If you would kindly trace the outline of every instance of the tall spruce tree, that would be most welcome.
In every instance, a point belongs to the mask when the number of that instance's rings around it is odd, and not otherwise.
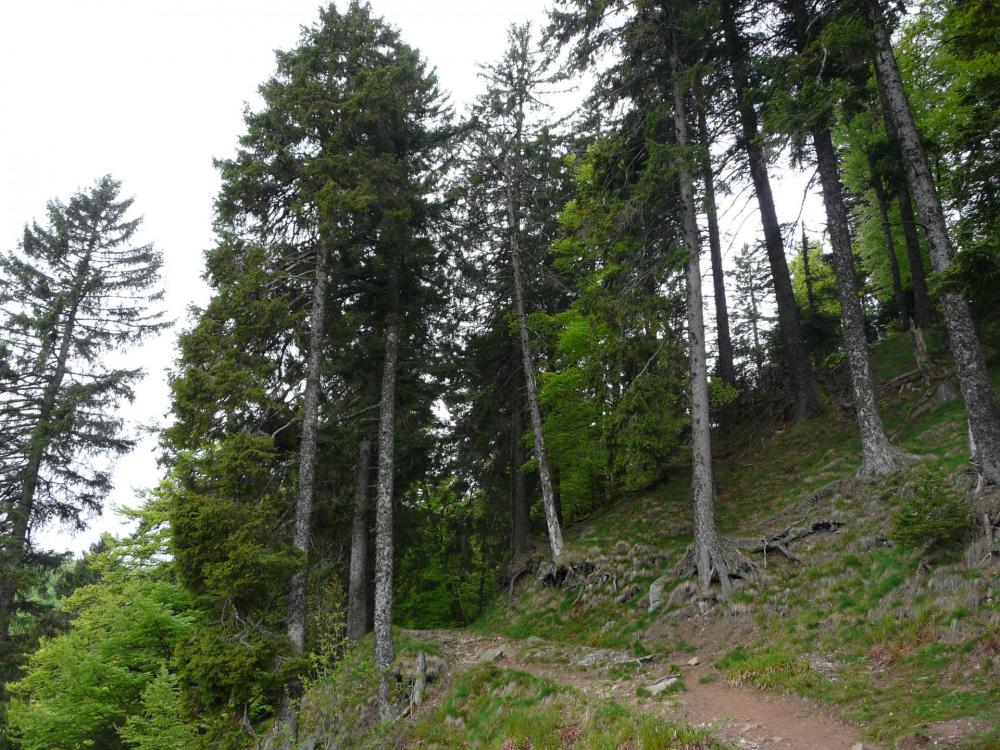
[[[873,41],[873,53],[875,72],[878,79],[884,114],[899,138],[902,160],[924,227],[933,270],[940,274],[946,272],[953,263],[954,250],[943,207],[910,106],[890,37],[885,11],[881,0],[866,0],[865,7]],[[1000,401],[994,391],[967,301],[957,293],[945,292],[940,298],[944,319],[962,393],[969,416],[970,441],[974,448],[972,458],[982,476],[991,484],[1000,484]]]
[[[130,217],[133,200],[121,197],[121,184],[107,175],[65,203],[55,200],[48,204],[46,223],[26,226],[19,249],[0,256],[0,326],[4,342],[0,359],[0,555],[0,647],[6,646],[22,580],[32,565],[52,560],[33,546],[33,535],[52,521],[83,529],[90,515],[98,513],[111,488],[110,459],[129,451],[134,444],[117,413],[117,406],[132,399],[134,386],[143,373],[139,368],[115,368],[108,363],[110,353],[125,350],[166,326],[157,304],[163,295],[158,286],[161,255],[150,245],[135,241],[142,219]]]
[[[801,327],[784,250],[784,242],[775,206],[768,167],[767,154],[761,140],[760,119],[757,110],[757,97],[751,51],[743,28],[745,5],[741,0],[721,0],[719,11],[723,41],[722,48],[728,68],[736,112],[738,116],[738,141],[746,157],[762,222],[764,241],[770,265],[779,322],[779,329],[792,383],[795,419],[801,421],[817,415],[823,410],[814,375],[811,370],[801,331]]]
[[[538,115],[546,109],[540,98],[544,86],[551,79],[540,51],[535,49],[530,26],[513,26],[508,33],[508,47],[501,61],[482,69],[487,88],[474,105],[472,116],[476,126],[469,141],[466,199],[471,234],[482,255],[482,262],[503,277],[507,289],[495,287],[490,291],[495,306],[512,308],[517,334],[516,366],[522,373],[513,376],[511,416],[512,441],[520,441],[521,406],[521,381],[532,433],[552,558],[560,556],[563,545],[555,488],[545,438],[539,394],[537,359],[528,324],[529,305],[539,254],[552,239],[560,175],[557,145],[545,120]],[[527,509],[520,464],[512,465],[512,547],[516,553],[525,549]],[[511,461],[520,460],[519,447],[512,442]]]
[[[882,477],[897,471],[903,464],[902,454],[891,446],[882,423],[870,360],[850,233],[850,222],[840,174],[840,158],[834,145],[831,127],[835,98],[829,86],[829,71],[835,66],[828,49],[831,44],[821,36],[826,29],[821,18],[811,15],[803,0],[788,0],[784,3],[786,39],[796,57],[792,85],[799,99],[812,104],[803,105],[808,111],[799,115],[811,138],[821,184],[839,296],[841,325],[853,390],[856,415],[861,436],[862,458],[859,476]]]

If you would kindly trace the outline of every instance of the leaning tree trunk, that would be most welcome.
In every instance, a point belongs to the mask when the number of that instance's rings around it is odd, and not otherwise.
[[[52,375],[44,390],[35,428],[32,432],[27,463],[21,478],[21,486],[17,501],[8,518],[8,542],[10,550],[3,561],[0,580],[0,644],[8,642],[10,620],[14,613],[18,573],[24,562],[27,549],[35,496],[45,455],[52,438],[52,422],[60,389],[68,370],[70,350],[79,308],[90,271],[89,253],[79,264],[64,323],[59,333],[59,347]]]
[[[910,316],[906,300],[889,214],[889,202],[883,185],[882,178],[875,170],[873,165],[872,173],[873,179],[872,185],[875,193],[886,250],[886,254],[889,261],[894,300],[897,307],[899,331],[906,332],[909,328],[909,320]]]
[[[293,546],[302,553],[302,566],[291,578],[288,605],[288,623],[287,630],[293,654],[300,655],[304,652],[305,635],[307,562],[313,501],[319,409],[320,375],[325,323],[327,276],[327,250],[320,242],[315,250],[315,267],[310,314],[309,349],[307,364],[298,470],[298,477],[293,538]]]
[[[676,159],[683,214],[683,242],[689,254],[687,269],[687,302],[691,403],[692,451],[692,482],[694,529],[694,555],[701,596],[708,597],[713,574],[718,574],[724,597],[728,597],[730,589],[729,568],[714,516],[715,487],[711,451],[710,418],[700,262],[700,245],[692,176],[687,161],[688,134],[684,87],[681,80],[675,39],[671,39],[669,55],[673,85],[673,116],[678,155]]]
[[[368,549],[368,518],[370,467],[372,448],[372,442],[366,434],[360,442],[352,525],[346,631],[348,638],[355,641],[363,639],[367,629],[368,589],[367,571]]]
[[[868,4],[869,18],[875,42],[875,65],[886,118],[892,121],[899,138],[903,162],[914,197],[923,222],[931,261],[935,272],[942,273],[951,265],[953,252],[941,202],[929,168],[901,77],[879,0],[870,0]],[[969,417],[969,425],[977,450],[977,470],[991,483],[1000,484],[1000,404],[994,391],[966,299],[954,294],[941,294],[941,303],[959,382]]]
[[[519,226],[515,201],[508,185],[507,205],[509,244],[513,281],[513,293],[519,330],[523,368],[526,385],[526,392],[534,439],[536,457],[538,462],[544,509],[553,559],[558,558],[564,548],[560,521],[557,512],[543,431],[542,419],[537,393],[537,381],[533,357],[530,346],[525,309],[519,247]]]
[[[522,439],[524,430],[523,423],[524,400],[519,377],[522,367],[519,346],[515,346],[514,363],[516,367],[512,377],[513,384],[511,403],[511,532],[511,556],[515,557],[529,550],[529,509],[526,476],[522,469],[525,459]]]
[[[785,254],[783,240],[771,189],[766,157],[760,142],[758,118],[753,105],[747,96],[748,80],[745,65],[743,43],[736,26],[733,4],[727,0],[721,12],[725,46],[732,72],[732,80],[742,132],[743,146],[747,154],[749,167],[761,217],[766,249],[771,270],[777,306],[780,332],[794,388],[794,413],[796,421],[804,421],[821,413],[823,409],[817,385],[809,364]]]
[[[838,159],[829,129],[824,123],[813,127],[813,137],[832,247],[833,261],[840,301],[842,326],[855,400],[856,413],[861,435],[862,449],[862,462],[859,475],[865,477],[884,477],[896,471],[902,466],[902,455],[892,447],[885,432],[878,406],[878,401],[871,366],[860,298],[857,286],[848,220],[839,173]]]
[[[699,100],[697,104],[697,113],[699,132],[703,147],[701,154],[700,170],[704,189],[704,208],[707,220],[712,272],[718,347],[718,371],[723,382],[735,388],[736,380],[726,295],[725,283],[714,181],[714,176],[709,148],[710,139],[703,102]]]
[[[898,165],[890,174],[890,181],[894,184],[900,209],[904,239],[910,271],[910,279],[914,294],[914,318],[918,328],[924,329],[934,324],[934,309],[928,288],[923,256],[920,245],[916,219],[913,212],[912,199],[906,176],[905,169],[899,169]],[[902,148],[895,120],[886,109],[887,94],[884,89],[883,79],[876,74],[876,81],[882,106],[882,113],[888,139],[893,148],[901,154]]]
[[[393,297],[386,323],[385,340],[385,354],[382,382],[378,434],[378,461],[376,507],[375,590],[374,621],[374,645],[376,666],[379,672],[378,703],[380,716],[383,720],[392,718],[390,687],[390,671],[395,658],[392,630],[393,590],[393,512],[395,405],[395,397],[400,330],[399,295],[398,287],[399,277],[397,270],[391,284]]]

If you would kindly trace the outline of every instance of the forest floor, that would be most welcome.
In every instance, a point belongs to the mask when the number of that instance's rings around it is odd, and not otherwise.
[[[678,663],[641,662],[626,652],[598,651],[581,647],[568,647],[534,638],[522,641],[486,636],[470,631],[450,629],[430,631],[405,631],[408,637],[439,644],[455,675],[487,661],[578,690],[593,699],[614,701],[673,722],[683,722],[708,731],[738,748],[749,750],[847,750],[875,749],[877,745],[861,742],[860,729],[838,719],[827,709],[796,696],[775,694],[727,683],[712,663],[722,655],[710,633],[691,657]],[[655,696],[649,691],[664,683],[670,684]]]
[[[819,750],[945,748],[1000,750],[1000,559],[988,549],[981,526],[969,528],[944,548],[899,543],[894,531],[904,510],[950,503],[967,506],[970,522],[985,512],[1000,522],[1000,492],[970,500],[976,477],[968,465],[965,414],[943,367],[931,380],[912,377],[913,354],[905,337],[876,344],[873,360],[882,386],[882,415],[895,445],[919,458],[902,473],[876,484],[854,479],[860,451],[847,394],[831,397],[826,415],[803,425],[745,422],[716,446],[719,524],[730,539],[764,540],[795,530],[806,532],[779,552],[747,553],[759,570],[758,580],[738,581],[731,598],[706,609],[693,596],[693,586],[674,569],[691,542],[688,468],[675,465],[668,480],[650,490],[621,494],[615,504],[566,528],[567,547],[557,575],[541,548],[507,592],[499,593],[480,619],[464,630],[408,631],[410,638],[433,642],[453,664],[449,676],[431,691],[430,706],[421,710],[402,747],[471,747],[502,750],[754,748]],[[675,680],[658,693],[656,682],[671,676]]]

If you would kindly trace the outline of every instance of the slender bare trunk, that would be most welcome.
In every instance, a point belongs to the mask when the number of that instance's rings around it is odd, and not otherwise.
[[[889,202],[880,176],[873,170],[873,184],[887,255],[889,261],[894,300],[897,308],[898,323],[901,333],[908,330],[910,317],[902,281],[889,214]]]
[[[794,391],[794,414],[796,421],[804,421],[821,413],[823,409],[817,385],[809,364],[787,263],[785,258],[783,240],[771,189],[766,157],[760,142],[759,123],[753,104],[747,96],[748,78],[745,68],[745,55],[744,44],[736,25],[735,9],[730,0],[725,1],[721,13],[726,52],[732,69],[732,80],[742,132],[742,139],[760,212],[766,248],[772,276],[778,313],[780,331]]]
[[[933,180],[903,84],[880,3],[876,0],[868,0],[869,19],[875,42],[875,67],[886,117],[892,121],[899,138],[903,162],[917,207],[923,220],[930,258],[935,272],[942,273],[951,265],[953,250],[940,198]],[[966,299],[954,294],[942,294],[941,303],[960,386],[968,413],[970,429],[977,447],[977,469],[991,483],[1000,484],[1000,403],[993,389]]]
[[[914,318],[919,328],[926,328],[934,323],[934,309],[928,289],[923,254],[920,245],[916,219],[913,212],[912,198],[907,180],[905,168],[901,169],[897,166],[891,173],[889,179],[894,186],[900,207],[901,220],[909,267],[911,284],[914,294]],[[895,120],[886,109],[887,96],[882,78],[876,74],[876,81],[882,108],[882,113],[888,139],[893,148],[902,154],[902,148]]]
[[[803,262],[804,276],[807,294],[807,303],[811,312],[815,313],[815,300],[812,275],[811,273],[808,243],[805,224],[803,222],[802,229],[802,236],[801,253]]]
[[[300,655],[304,652],[306,608],[306,587],[308,552],[313,501],[319,411],[320,374],[323,348],[326,306],[327,270],[327,249],[319,242],[315,251],[315,264],[310,316],[309,347],[303,408],[293,540],[294,547],[302,553],[303,565],[291,578],[288,605],[288,634],[293,654]]]
[[[871,367],[862,309],[857,283],[848,220],[839,173],[838,159],[829,129],[824,123],[813,127],[813,137],[833,252],[833,263],[836,276],[841,308],[841,322],[854,394],[856,413],[862,440],[862,462],[859,475],[869,477],[882,477],[897,471],[902,465],[902,456],[889,443],[878,408],[878,402]]]
[[[681,78],[675,38],[670,39],[670,63],[673,82],[673,117],[676,142],[679,153],[676,159],[683,215],[683,242],[689,254],[687,269],[687,306],[689,346],[692,438],[692,482],[695,560],[701,595],[708,596],[714,570],[719,576],[724,596],[728,596],[730,587],[727,564],[714,515],[715,487],[711,450],[710,418],[700,262],[700,245],[692,176],[687,162],[688,132],[684,87]]]
[[[563,539],[554,497],[549,463],[545,443],[541,413],[537,393],[537,380],[533,355],[531,351],[525,309],[519,243],[519,225],[515,200],[508,185],[507,211],[508,215],[508,237],[513,279],[515,308],[518,321],[522,361],[526,384],[526,392],[534,439],[535,451],[538,462],[544,509],[553,559],[558,558],[563,548]]]
[[[349,639],[357,641],[363,638],[367,629],[368,591],[368,519],[370,468],[372,441],[366,434],[360,442],[352,525],[347,616],[347,635]]]
[[[735,386],[736,380],[726,295],[724,271],[721,248],[721,241],[710,149],[710,137],[704,107],[699,97],[697,104],[698,125],[702,148],[700,168],[704,191],[704,205],[707,221],[712,272],[718,346],[718,370],[722,381],[731,386]]]
[[[928,287],[923,252],[920,245],[916,219],[912,207],[912,198],[904,175],[898,175],[899,184],[897,190],[898,201],[900,205],[900,212],[910,274],[911,285],[914,293],[914,318],[919,328],[926,328],[934,324],[935,314]]]
[[[376,511],[374,642],[376,666],[379,671],[378,701],[380,717],[384,719],[392,718],[389,673],[395,657],[392,629],[393,605],[393,505],[395,426],[395,398],[400,327],[398,272],[393,276],[391,309],[387,317],[385,336],[385,355],[382,381],[378,436],[378,461]]]
[[[519,346],[515,346],[514,362],[517,368],[513,375],[514,385],[512,390],[511,409],[511,551],[512,558],[529,550],[529,508],[525,473],[521,469],[525,460],[522,439],[524,430],[523,423],[524,400],[520,384],[522,367]]]

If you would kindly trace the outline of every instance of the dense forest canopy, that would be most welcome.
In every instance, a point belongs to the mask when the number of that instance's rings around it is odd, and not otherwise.
[[[370,728],[413,709],[393,666],[409,647],[395,629],[469,626],[529,572],[557,584],[581,570],[565,529],[606,512],[622,498],[673,482],[688,486],[690,545],[675,568],[705,612],[760,573],[752,552],[791,554],[783,540],[755,548],[720,532],[719,442],[849,415],[857,479],[885,483],[923,459],[897,446],[871,353],[878,341],[902,340],[917,366],[899,377],[930,382],[946,376],[964,405],[975,498],[1000,487],[1000,407],[994,386],[1000,313],[1000,9],[987,0],[886,3],[881,0],[722,0],[718,2],[556,0],[544,28],[513,25],[504,55],[481,68],[481,93],[464,111],[453,108],[423,56],[365,3],[331,3],[277,59],[229,159],[216,161],[222,179],[204,273],[212,297],[179,330],[168,423],[159,436],[163,477],[150,477],[134,534],[103,540],[79,561],[38,548],[37,534],[50,523],[83,528],[111,491],[110,461],[135,445],[119,415],[142,371],[111,366],[162,327],[159,251],[133,240],[140,223],[119,182],[107,176],[47,212],[0,261],[0,749],[297,747],[317,720],[316,690],[324,695],[326,747],[354,747]],[[906,516],[897,538],[915,546],[975,525],[992,542],[998,516],[930,503]],[[825,227],[779,223],[771,179],[788,168],[808,171],[823,201]],[[761,223],[754,241],[723,255],[733,204],[751,202]],[[589,81],[569,115],[552,106],[578,80]]]

